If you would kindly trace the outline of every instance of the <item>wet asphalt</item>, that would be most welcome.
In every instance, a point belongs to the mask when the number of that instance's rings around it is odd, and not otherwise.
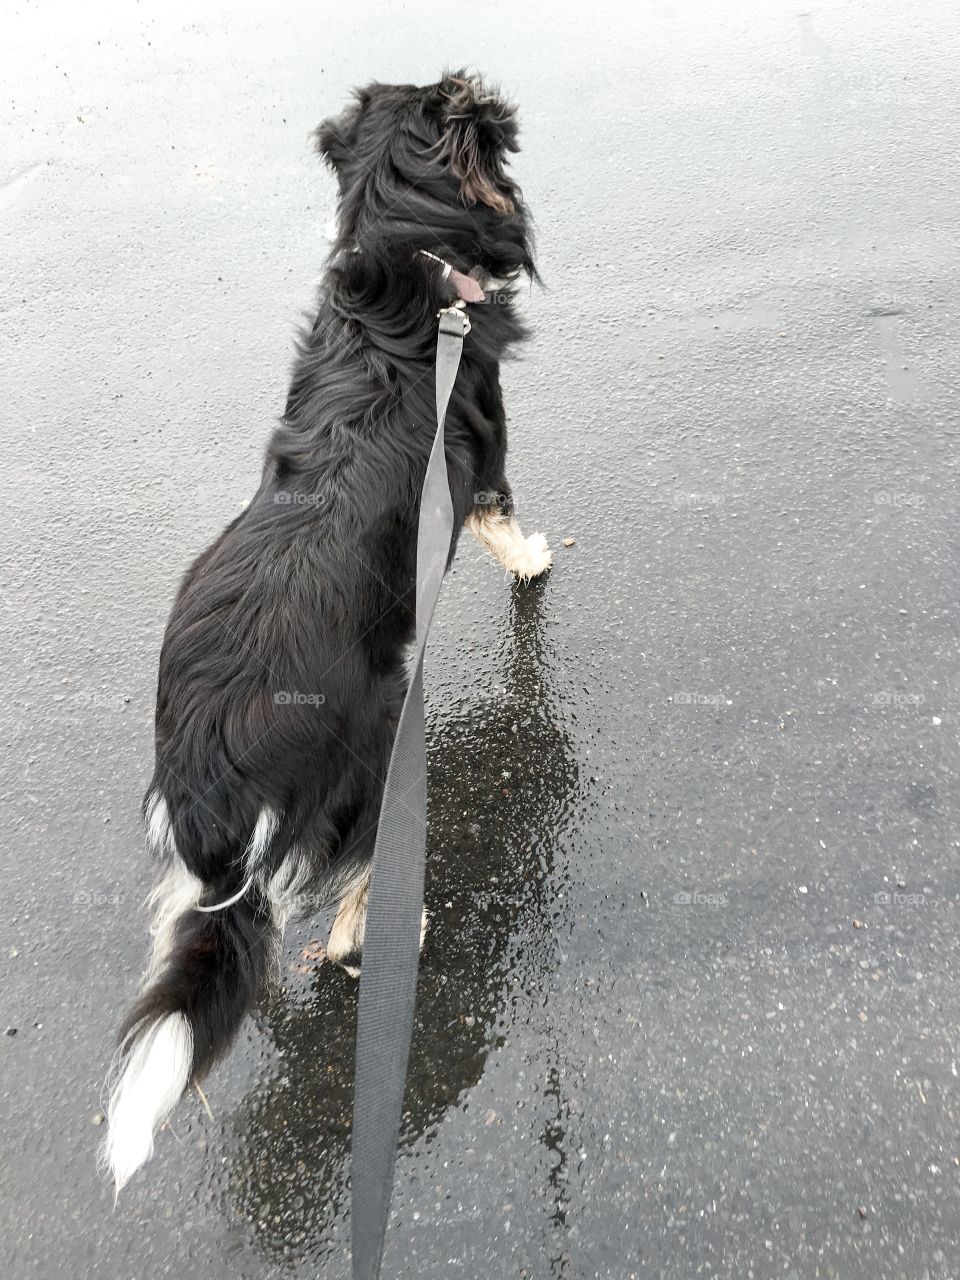
[[[432,1278],[927,1278],[959,1275],[957,578],[958,16],[949,3],[717,4],[506,5],[37,5],[14,1],[4,24],[0,164],[0,397],[2,407],[2,870],[0,1035],[0,1270],[12,1280],[347,1277],[347,1174],[356,987],[311,955],[325,920],[290,931],[280,992],[205,1086],[214,1118],[189,1098],[117,1208],[95,1168],[101,1084],[119,1008],[133,992],[147,946],[138,804],[151,767],[151,703],[161,631],[180,572],[255,489],[263,443],[282,404],[296,321],[310,307],[335,191],[307,145],[307,132],[367,79],[426,81],[463,62],[499,77],[522,105],[524,151],[515,166],[536,217],[545,288],[525,301],[536,337],[503,376],[511,423],[511,475],[523,523],[550,536],[557,560],[547,581],[522,591],[466,540],[446,584],[428,658],[431,933],[423,959],[416,1038],[384,1276]]]

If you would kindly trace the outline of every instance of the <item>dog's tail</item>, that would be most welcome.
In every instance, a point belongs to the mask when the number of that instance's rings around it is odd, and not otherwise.
[[[229,1047],[245,1016],[264,986],[275,959],[278,934],[267,904],[253,891],[213,910],[201,910],[197,904],[203,885],[177,860],[153,894],[156,911],[153,958],[141,995],[125,1019],[120,1034],[120,1045],[111,1073],[108,1113],[109,1125],[103,1156],[119,1190],[153,1153],[155,1131],[169,1115],[190,1083],[199,1079]]]

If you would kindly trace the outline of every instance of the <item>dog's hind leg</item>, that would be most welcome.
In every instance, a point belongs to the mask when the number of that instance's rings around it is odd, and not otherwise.
[[[509,488],[504,482],[501,492],[476,494],[477,501],[464,524],[478,540],[506,569],[524,581],[540,576],[551,567],[552,555],[546,539],[541,533],[524,536],[514,513]]]
[[[326,948],[327,958],[355,978],[359,978],[362,948],[366,922],[368,892],[371,868],[368,864],[360,877],[353,882],[341,898]],[[420,942],[422,948],[427,928],[427,913],[425,908],[422,915]]]

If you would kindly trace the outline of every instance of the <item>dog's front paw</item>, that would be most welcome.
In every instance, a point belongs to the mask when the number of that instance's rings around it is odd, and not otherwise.
[[[544,574],[552,565],[552,553],[545,537],[540,533],[534,533],[525,539],[526,548],[524,553],[517,557],[517,561],[512,567],[518,578],[525,582]]]

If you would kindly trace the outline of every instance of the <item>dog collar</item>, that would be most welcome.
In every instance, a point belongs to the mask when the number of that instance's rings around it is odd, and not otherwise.
[[[471,276],[458,271],[448,262],[437,255],[425,250],[419,250],[420,255],[428,258],[442,265],[443,270],[441,277],[442,281],[450,281],[457,290],[459,299],[466,303],[486,301],[486,295],[478,281]]]
[[[476,303],[485,302],[487,290],[498,290],[504,287],[507,282],[490,279],[485,290],[473,276],[459,271],[450,263],[438,255],[425,250],[417,250],[420,255],[428,258],[442,266],[441,281],[451,281],[457,291],[459,303]],[[360,245],[355,245],[346,251],[352,253],[360,253]]]

